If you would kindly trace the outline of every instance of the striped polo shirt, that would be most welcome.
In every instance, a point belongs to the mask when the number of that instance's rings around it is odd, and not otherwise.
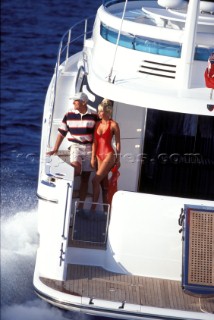
[[[68,141],[83,144],[93,143],[93,136],[94,128],[95,124],[98,119],[98,115],[94,113],[91,112],[88,108],[86,114],[82,114],[77,110],[73,110],[66,113],[62,121],[62,123],[58,130],[65,138],[66,134],[67,136]]]

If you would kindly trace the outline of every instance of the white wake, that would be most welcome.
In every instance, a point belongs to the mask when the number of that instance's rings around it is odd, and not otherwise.
[[[35,294],[33,288],[33,275],[38,244],[37,223],[37,209],[29,212],[19,212],[9,217],[3,216],[1,220],[1,305],[3,306],[1,309],[1,320],[55,320],[76,319],[85,319],[84,315],[77,313],[68,314],[54,307],[39,299]]]

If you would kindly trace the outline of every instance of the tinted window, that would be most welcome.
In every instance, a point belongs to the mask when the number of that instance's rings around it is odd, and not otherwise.
[[[214,117],[192,115],[188,114],[184,114],[155,110],[148,110],[144,147],[143,161],[140,182],[140,191],[157,194],[185,197],[214,200]]]

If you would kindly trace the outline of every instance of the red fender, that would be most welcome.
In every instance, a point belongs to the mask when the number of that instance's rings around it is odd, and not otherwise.
[[[108,195],[107,193],[108,204],[112,205],[111,204],[114,193],[117,191],[117,182],[120,175],[120,173],[117,166],[116,165],[111,169],[111,173],[112,173],[110,178],[108,182]]]

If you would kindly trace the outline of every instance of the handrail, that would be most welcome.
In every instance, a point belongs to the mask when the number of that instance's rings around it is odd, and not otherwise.
[[[65,252],[63,249],[63,243],[61,243],[60,256],[59,255],[60,262],[59,266],[60,264],[60,268],[62,264],[62,261],[64,261],[63,254],[64,256]]]
[[[66,62],[68,60],[69,54],[69,45],[71,38],[71,28],[68,33],[68,38],[67,47],[66,58]]]
[[[103,2],[102,2],[104,7],[106,8],[111,7],[111,6],[116,4],[125,2],[127,0],[103,0]],[[129,2],[135,1],[137,0],[129,0]]]
[[[48,146],[50,146],[50,139],[52,128],[52,123],[54,110],[55,106],[56,96],[57,86],[59,71],[59,66],[60,68],[63,53],[65,52],[65,57],[63,61],[66,64],[69,58],[72,54],[70,51],[71,47],[77,50],[80,45],[81,45],[78,41],[82,38],[83,38],[82,43],[82,49],[79,50],[84,50],[85,42],[88,36],[92,35],[93,27],[89,30],[88,24],[89,20],[94,20],[94,15],[84,19],[80,20],[64,33],[59,44],[59,46],[56,63],[54,73],[55,78],[54,83],[53,95],[51,110],[50,128],[48,142]],[[83,31],[80,34],[73,38],[71,37],[74,32],[75,34],[75,30],[80,31],[80,26],[84,23]],[[65,41],[65,45],[63,45],[64,43]]]
[[[94,20],[94,16],[91,16],[86,19],[83,19],[75,24],[68,30],[66,31],[62,37],[60,42],[59,47],[57,58],[57,62],[55,70],[56,76],[56,80],[58,74],[60,63],[61,65],[61,55],[67,47],[66,54],[67,59],[70,57],[69,52],[69,50],[72,44],[73,44],[82,37],[83,37],[83,42],[82,46],[84,47],[87,35],[92,33],[92,30],[87,30],[88,26],[88,21],[93,18]],[[71,36],[72,32],[76,27],[80,26],[84,21],[84,30],[82,33],[71,40]],[[68,39],[65,46],[63,48],[63,43],[65,38],[68,34]],[[56,89],[55,92],[53,93],[56,93]]]
[[[67,187],[66,200],[65,206],[64,217],[63,226],[62,237],[65,238],[65,226],[66,218],[67,208],[68,202],[69,188],[70,188],[73,186],[69,183],[67,183]]]

